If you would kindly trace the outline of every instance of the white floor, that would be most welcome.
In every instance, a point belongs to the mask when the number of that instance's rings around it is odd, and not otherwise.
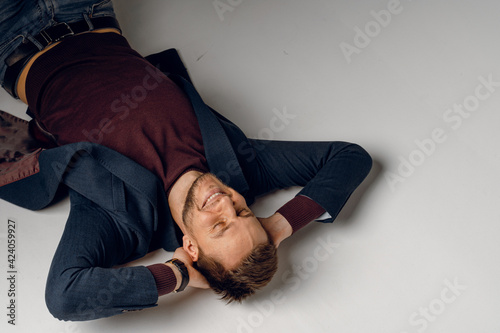
[[[344,140],[359,143],[371,153],[376,163],[372,172],[333,225],[310,225],[280,247],[280,268],[274,281],[257,296],[243,304],[225,305],[210,292],[193,290],[163,298],[155,309],[84,323],[63,323],[52,318],[44,305],[44,286],[48,268],[67,216],[68,200],[40,212],[30,212],[0,201],[0,270],[1,332],[340,332],[344,333],[483,332],[491,333],[500,331],[500,208],[500,153],[498,148],[500,117],[500,26],[498,1],[396,0],[307,0],[132,1],[116,0],[115,7],[125,34],[132,46],[145,55],[175,46],[179,50],[200,93],[208,103],[241,126],[249,136],[293,140]],[[8,217],[16,221],[18,285],[16,327],[7,324],[8,287],[6,233]],[[258,214],[270,214],[291,196],[296,189],[268,196],[253,207]],[[1,92],[0,109],[23,115],[25,107]],[[141,264],[167,260],[172,254],[158,252]],[[286,121],[274,119],[286,111],[290,116]]]

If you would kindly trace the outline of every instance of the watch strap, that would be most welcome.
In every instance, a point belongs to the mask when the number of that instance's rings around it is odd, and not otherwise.
[[[182,276],[182,281],[180,287],[176,290],[173,292],[175,293],[183,291],[185,289],[189,282],[189,276],[188,271],[184,263],[180,260],[176,258],[174,258],[169,260],[165,263],[170,263],[172,264],[178,269]]]

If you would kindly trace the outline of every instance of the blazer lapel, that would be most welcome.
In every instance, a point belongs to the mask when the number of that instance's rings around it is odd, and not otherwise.
[[[170,77],[176,84],[180,86],[187,95],[191,102],[197,117],[202,135],[206,159],[210,170],[224,182],[228,185],[244,195],[248,192],[249,187],[237,158],[230,141],[219,121],[206,104],[205,104],[196,90],[191,84],[181,77],[177,75],[171,75]]]

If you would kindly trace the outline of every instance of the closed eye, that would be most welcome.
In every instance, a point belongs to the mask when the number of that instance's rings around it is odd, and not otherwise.
[[[220,221],[222,222],[217,222],[217,223],[213,225],[212,229],[214,230],[222,226],[224,222]]]
[[[214,225],[213,229],[214,230],[212,231],[217,232],[210,237],[214,238],[219,238],[233,225],[231,224],[226,224],[223,222],[219,222]]]

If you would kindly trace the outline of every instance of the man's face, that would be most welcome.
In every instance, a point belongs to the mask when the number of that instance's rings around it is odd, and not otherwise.
[[[183,222],[186,226],[188,233],[196,247],[203,249],[203,253],[219,262],[227,269],[235,268],[251,251],[254,247],[268,241],[268,237],[260,222],[248,207],[243,197],[233,189],[225,185],[212,174],[206,173],[195,180],[188,193],[183,212]]]

